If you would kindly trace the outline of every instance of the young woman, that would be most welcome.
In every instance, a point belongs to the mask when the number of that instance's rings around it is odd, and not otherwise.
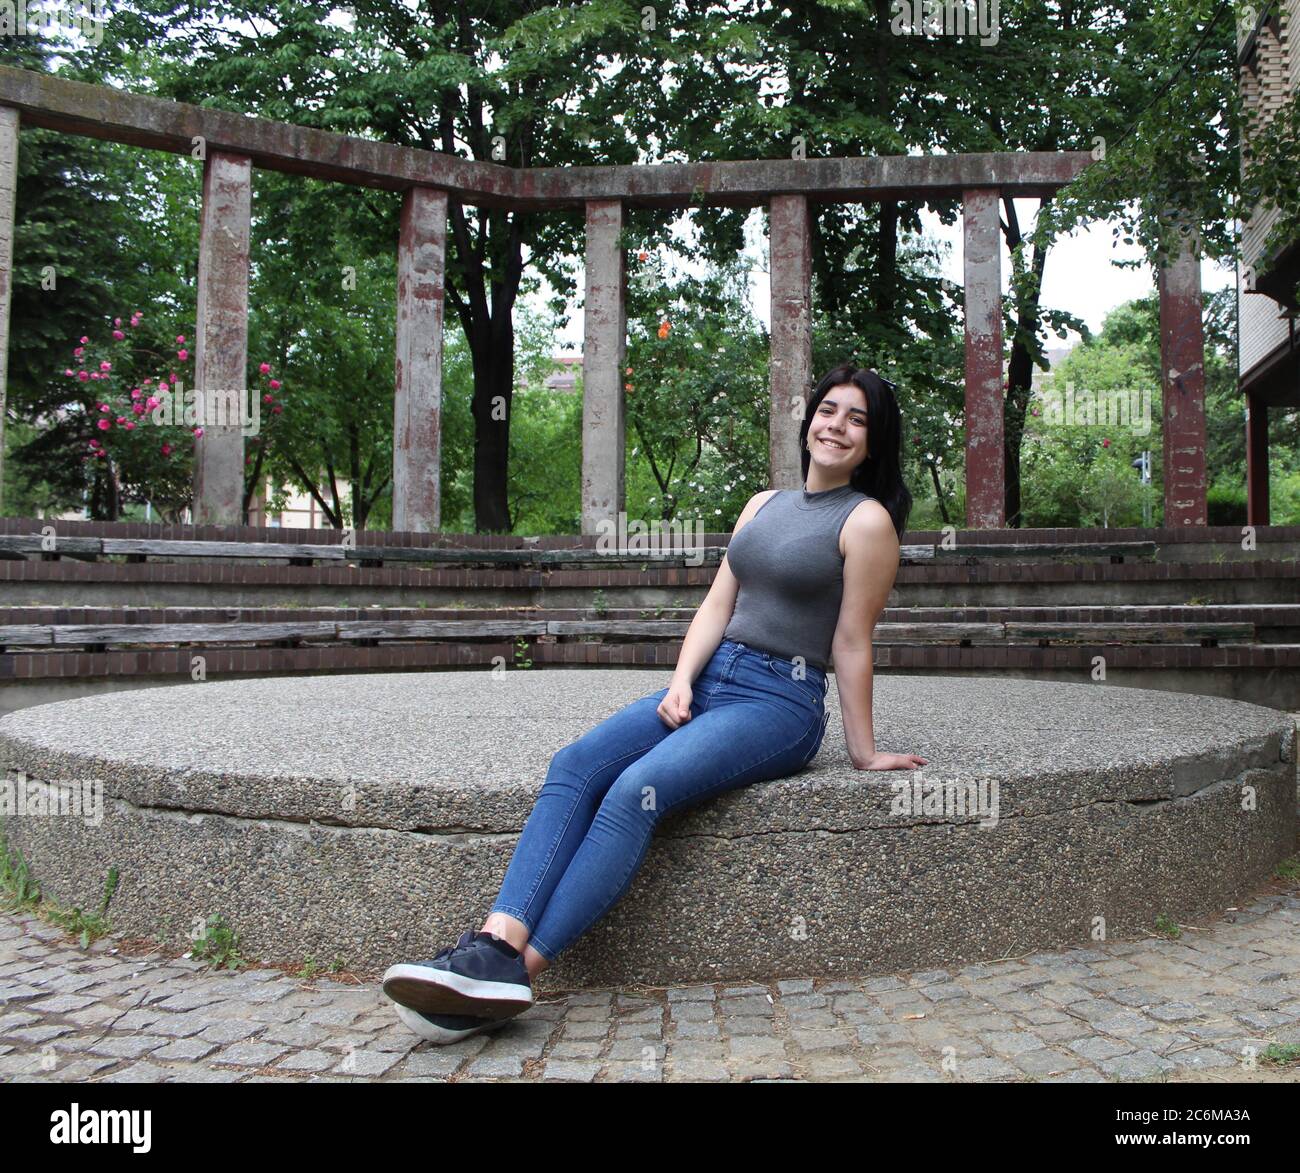
[[[532,980],[622,898],[640,865],[660,817],[727,790],[796,773],[817,754],[826,726],[827,667],[833,657],[848,756],[857,770],[914,769],[927,758],[878,751],[872,725],[872,634],[897,575],[899,543],[912,502],[900,471],[900,416],[893,385],[872,371],[842,364],[820,379],[801,427],[803,488],[759,492],[743,508],[708,595],[692,619],[669,686],[633,702],[554,755],[544,784],[519,839],[498,896],[479,933],[467,932],[431,960],[390,966],[382,985],[404,1023],[433,1042],[449,1043],[483,1031],[527,1009],[533,1002]]]

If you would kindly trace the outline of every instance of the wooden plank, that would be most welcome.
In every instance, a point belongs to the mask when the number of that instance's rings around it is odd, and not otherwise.
[[[1001,643],[1004,637],[1003,624],[994,622],[980,623],[930,622],[899,623],[878,622],[871,637],[874,644],[947,643],[966,641],[985,643]]]
[[[213,557],[262,559],[301,558],[328,561],[343,561],[347,552],[341,546],[263,543],[143,539],[103,539],[103,554],[108,555],[142,555],[160,557]]]
[[[54,641],[54,628],[50,625],[0,625],[0,647],[9,645],[40,646],[52,645]]]
[[[53,627],[54,645],[109,644],[246,643],[291,639],[334,640],[337,636],[338,623],[330,622],[249,624],[243,623],[189,624],[58,625]]]
[[[689,628],[689,621],[660,620],[637,620],[615,619],[613,620],[567,621],[552,620],[546,624],[548,634],[559,636],[593,635],[612,636],[633,636],[659,638],[681,638]]]
[[[359,546],[349,552],[349,559],[384,562],[393,561],[449,565],[481,564],[508,567],[575,566],[585,564],[605,567],[647,564],[677,567],[687,564],[712,565],[720,564],[725,547],[716,546],[674,551],[664,554],[631,552],[622,554],[602,553],[592,548],[549,550],[497,550],[466,548],[392,547]]]
[[[1183,623],[1025,623],[1008,622],[1005,626],[1008,641],[1024,640],[1080,643],[1095,642],[1126,643],[1184,643],[1201,639],[1238,640],[1254,640],[1255,628],[1252,623],[1230,622],[1193,622]]]
[[[1091,560],[1121,556],[1127,558],[1155,558],[1157,544],[1152,541],[1098,543],[1011,543],[959,545],[950,549],[939,546],[934,547],[936,561],[964,561],[986,559],[1020,559],[1028,561],[1057,558],[1075,558]]]
[[[376,621],[358,620],[337,623],[339,638],[343,640],[366,639],[436,639],[511,638],[522,635],[543,635],[548,631],[545,622],[502,620],[448,620]]]
[[[40,554],[99,555],[102,551],[103,539],[92,537],[58,536],[56,532],[53,550],[45,549],[45,538],[39,534],[0,534],[0,553],[21,555]]]

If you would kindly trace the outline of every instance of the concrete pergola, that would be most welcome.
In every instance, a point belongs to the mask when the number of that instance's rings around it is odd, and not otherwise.
[[[620,240],[628,207],[769,206],[771,323],[769,458],[772,487],[796,487],[802,482],[798,451],[799,412],[812,388],[810,206],[815,203],[960,196],[963,205],[967,526],[997,529],[1005,524],[1000,198],[1048,198],[1092,163],[1090,152],[900,156],[520,169],[123,92],[0,66],[0,408],[7,357],[16,164],[20,124],[188,155],[201,148],[204,172],[197,292],[196,391],[245,388],[252,167],[404,193],[398,247],[394,443],[394,531],[425,532],[440,528],[441,377],[447,206],[452,197],[468,205],[522,211],[582,207],[587,215],[581,531],[590,534],[624,508],[625,255]],[[1206,503],[1203,348],[1199,266],[1190,244],[1159,271],[1166,526],[1205,525]],[[245,455],[239,427],[206,427],[195,464],[195,523],[239,524]]]

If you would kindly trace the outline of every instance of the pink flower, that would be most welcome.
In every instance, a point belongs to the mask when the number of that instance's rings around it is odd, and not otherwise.
[[[133,421],[127,421],[124,425],[125,430],[130,430],[134,429],[136,425]]]
[[[121,424],[126,422],[124,416],[116,416],[116,422]]]
[[[176,374],[173,372],[171,372],[168,380],[170,384],[175,384],[176,380]]]
[[[65,369],[64,375],[68,377],[73,377],[76,373],[71,369]]]
[[[121,327],[121,319],[122,318],[118,317],[114,319],[114,327]]]
[[[272,394],[266,393],[263,397],[263,402],[267,404],[272,403],[274,398]]]
[[[89,372],[87,375],[85,372],[81,372],[88,378],[92,380],[97,380],[101,377],[98,372]]]
[[[186,341],[184,334],[176,336],[176,343],[179,345],[183,345]]]
[[[89,340],[87,336],[82,336],[79,340],[82,345],[87,344]]]
[[[97,425],[100,430],[108,430],[112,427],[112,422],[106,418],[102,418],[97,421]]]
[[[164,456],[169,456],[172,450],[172,446],[164,442],[161,446],[161,451]]]
[[[1111,442],[1109,438],[1105,438],[1102,442],[1102,447],[1107,448],[1110,446]]]
[[[102,449],[97,450],[96,455],[99,457],[106,457],[106,450]]]
[[[125,333],[119,329],[115,329],[112,334],[113,338],[118,341],[125,339]]]
[[[283,409],[281,405],[277,404],[272,407],[273,414],[281,414]]]
[[[84,347],[78,347],[74,349],[74,356],[81,357],[84,353]]]
[[[270,364],[265,362],[262,362],[259,367],[259,372],[264,375],[269,373],[271,369]]]
[[[146,399],[145,408],[152,409],[158,407],[161,401],[155,396],[150,396]]]
[[[142,382],[142,386],[149,386],[153,380],[149,378],[145,378]]]
[[[111,370],[112,363],[106,360],[100,363],[100,371],[107,371]]]
[[[132,405],[132,412],[138,416],[143,414],[146,409],[144,404],[138,402]]]
[[[107,403],[100,403],[99,406],[99,411],[106,413],[111,409]]]
[[[140,388],[133,388],[130,394],[133,400],[141,398],[142,392]]]
[[[188,351],[185,349],[181,349],[177,352],[179,361],[186,361],[188,357]]]
[[[89,442],[89,446],[92,450],[98,448],[101,442],[96,439],[91,439]]]
[[[204,429],[200,426],[193,429],[193,433],[195,437],[201,437],[204,433]]]
[[[273,379],[269,381],[268,386],[273,390],[279,390],[281,386],[280,380]]]

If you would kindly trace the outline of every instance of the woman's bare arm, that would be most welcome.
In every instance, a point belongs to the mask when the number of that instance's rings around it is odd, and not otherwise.
[[[900,549],[893,523],[887,510],[879,502],[869,501],[856,508],[845,524],[843,533],[845,549],[842,602],[832,643],[832,656],[845,734],[846,747],[854,767],[866,770],[877,755],[872,716],[873,662],[872,635],[893,586],[899,563]]]

